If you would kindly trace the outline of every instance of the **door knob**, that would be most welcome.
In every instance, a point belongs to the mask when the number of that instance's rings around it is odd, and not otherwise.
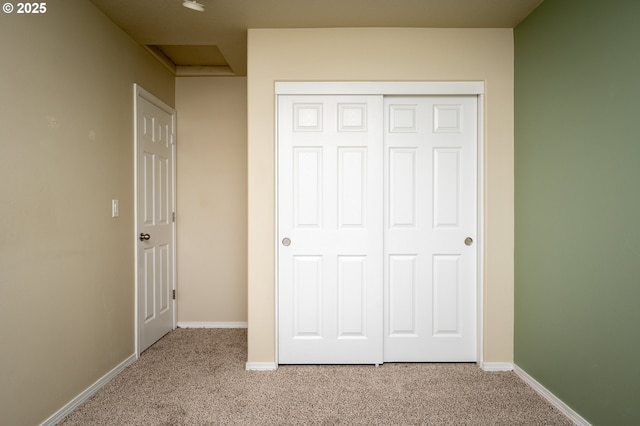
[[[473,239],[470,237],[466,237],[464,241],[465,245],[470,246],[473,244]]]
[[[148,240],[150,239],[150,235],[145,233],[140,233],[139,238],[140,241]]]
[[[291,240],[288,238],[284,238],[282,241],[283,246],[287,247],[288,246],[291,244]]]

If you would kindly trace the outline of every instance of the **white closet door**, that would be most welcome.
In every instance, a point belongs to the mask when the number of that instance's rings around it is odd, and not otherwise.
[[[477,194],[477,96],[428,97],[385,97],[385,229],[384,233],[385,281],[385,312],[384,361],[389,362],[408,362],[473,361],[477,360],[476,321]]]
[[[330,363],[381,363],[383,356],[383,192],[382,126],[383,120],[383,101],[381,96],[278,96],[278,321],[279,363],[313,364]]]

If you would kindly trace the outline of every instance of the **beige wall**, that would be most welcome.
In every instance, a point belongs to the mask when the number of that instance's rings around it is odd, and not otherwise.
[[[248,206],[248,276],[249,362],[273,362],[275,358],[275,226],[275,190],[274,81],[449,80],[481,80],[485,82],[485,169],[484,250],[484,362],[511,362],[513,358],[513,53],[512,29],[307,29],[303,30],[250,30],[248,37]]]
[[[31,425],[41,423],[102,376],[134,353],[134,274],[133,83],[137,82],[170,105],[174,105],[174,78],[161,65],[87,1],[59,1],[49,3],[47,13],[37,16],[0,15],[0,279],[0,424]],[[110,205],[112,199],[120,199],[120,218],[112,219]]]
[[[177,304],[178,322],[247,322],[247,199],[246,130],[247,122],[245,77],[192,77],[176,79],[176,107],[178,112],[177,175]]]

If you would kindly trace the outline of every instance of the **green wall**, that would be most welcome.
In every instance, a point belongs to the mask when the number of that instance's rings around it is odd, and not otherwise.
[[[587,420],[594,425],[640,425],[640,218],[640,3],[636,0],[546,0],[514,30],[515,54],[515,363]]]

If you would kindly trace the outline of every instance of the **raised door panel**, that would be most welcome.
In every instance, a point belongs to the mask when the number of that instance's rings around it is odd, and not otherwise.
[[[367,277],[366,273],[367,265],[367,260],[365,256],[338,256],[338,283],[337,287],[338,293],[338,316],[337,320],[338,328],[338,339],[359,339],[366,338],[368,333],[367,326]]]
[[[390,148],[389,153],[389,187],[388,206],[390,225],[392,227],[412,228],[416,226],[416,219],[417,163],[417,150],[414,148]]]
[[[442,227],[460,227],[460,208],[462,195],[461,190],[461,150],[457,148],[452,149],[448,148],[434,148],[433,165],[433,207],[434,229]]]
[[[339,211],[338,224],[339,228],[351,227],[352,228],[366,228],[367,194],[367,153],[366,148],[344,148],[342,147],[338,149],[338,201]]]
[[[156,270],[155,263],[156,258],[155,253],[155,247],[150,247],[143,250],[142,259],[142,266],[141,270],[142,274],[142,281],[143,295],[142,299],[143,305],[143,319],[146,324],[156,318],[156,307],[155,300],[156,296],[155,279],[155,274]]]
[[[416,335],[417,332],[416,327],[417,322],[416,313],[416,295],[418,283],[416,273],[416,254],[406,254],[404,255],[390,255],[388,265],[388,281],[389,285],[388,298],[388,317],[389,327],[388,332],[390,336],[407,335]]]
[[[293,149],[293,192],[296,196],[293,198],[294,222],[296,228],[313,227],[322,227],[322,215],[323,173],[322,148],[312,147],[302,147]]]
[[[322,318],[323,314],[322,305],[323,293],[322,285],[323,281],[322,276],[322,256],[295,256],[293,260],[294,269],[293,280],[293,338],[296,339],[322,338]]]
[[[158,274],[157,280],[159,281],[157,286],[159,290],[158,299],[158,308],[160,314],[164,314],[171,309],[172,276],[171,278],[172,271],[171,250],[170,244],[161,244],[157,246],[158,256],[158,261],[159,263],[157,268]]]
[[[460,255],[433,255],[433,296],[432,300],[433,322],[433,327],[432,332],[433,336],[458,336],[461,334],[460,321],[460,316],[461,278],[460,274],[461,260]]]

